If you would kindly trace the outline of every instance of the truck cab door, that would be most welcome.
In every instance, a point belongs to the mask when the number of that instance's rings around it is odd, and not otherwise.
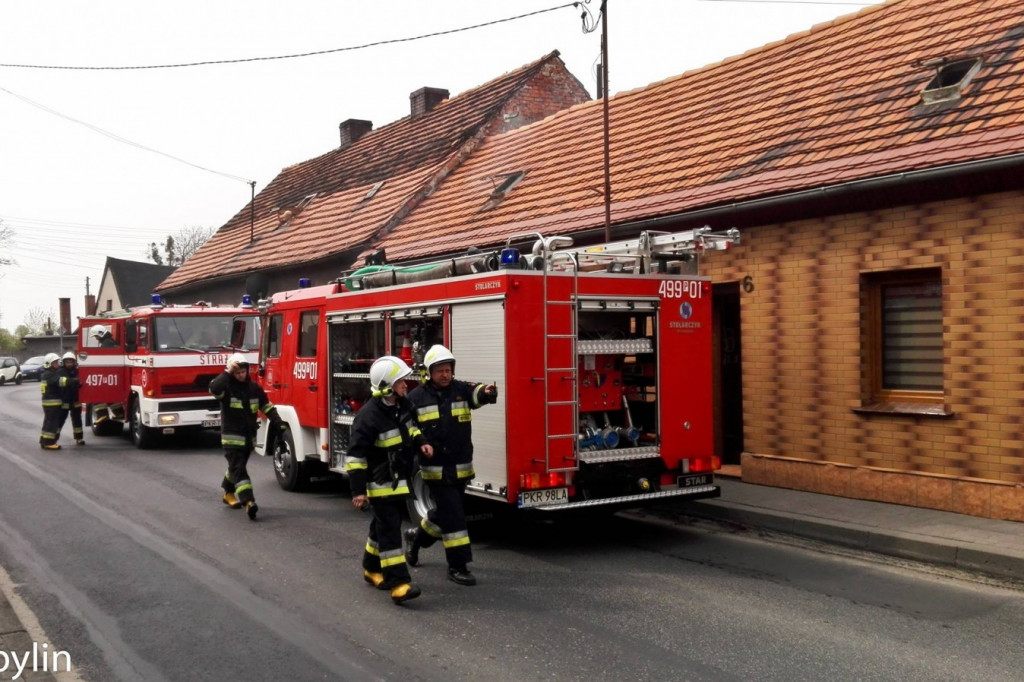
[[[321,316],[318,309],[304,310],[299,313],[296,326],[290,334],[286,334],[294,344],[295,358],[292,369],[291,391],[293,403],[298,411],[303,425],[323,428],[327,426],[326,411],[328,384],[321,369],[322,365],[320,350],[324,345],[321,339]]]
[[[283,405],[289,404],[285,398],[285,382],[284,378],[285,366],[282,355],[283,320],[284,316],[280,314],[273,314],[268,317],[263,335],[260,357],[259,382],[266,393],[271,403]]]
[[[79,399],[83,404],[114,403],[124,403],[128,394],[129,369],[126,362],[124,326],[113,321],[104,320],[84,321],[80,324],[77,351],[79,366],[79,377],[81,384]]]

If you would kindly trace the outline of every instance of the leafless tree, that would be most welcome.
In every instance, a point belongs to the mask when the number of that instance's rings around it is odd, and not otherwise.
[[[35,307],[28,310],[25,317],[23,326],[28,329],[28,334],[33,335],[38,335],[45,334],[49,330],[56,333],[59,326],[59,322],[52,310],[45,310],[41,308]]]
[[[0,219],[0,267],[13,265],[17,262],[8,255],[10,248],[15,244],[15,234],[14,230],[6,225]]]
[[[156,264],[178,266],[182,264],[206,242],[217,231],[213,228],[198,226],[183,227],[176,235],[168,235],[162,247],[162,253],[156,242],[151,242],[148,246],[147,257]]]

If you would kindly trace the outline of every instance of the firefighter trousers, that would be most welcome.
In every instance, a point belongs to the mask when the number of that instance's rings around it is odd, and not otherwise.
[[[224,491],[235,493],[237,498],[243,505],[249,501],[254,501],[253,487],[247,471],[247,463],[251,452],[244,448],[225,448],[225,456],[228,463],[228,467],[221,484]]]
[[[40,445],[49,445],[57,442],[66,412],[58,403],[57,405],[43,407],[44,417],[40,438]]]
[[[383,574],[384,580],[380,587],[384,589],[391,589],[411,582],[411,578],[405,558],[402,542],[401,527],[402,515],[405,505],[405,495],[374,497],[371,506],[373,517],[370,523],[369,534],[364,552],[362,565],[365,571]]]
[[[60,427],[58,431],[62,429],[68,417],[72,420],[73,436],[76,441],[83,441],[84,435],[82,413],[82,403],[67,405],[62,405],[62,412],[60,420]]]
[[[472,561],[472,552],[464,510],[464,499],[465,483],[453,485],[442,483],[428,483],[428,489],[436,506],[428,512],[427,518],[422,521],[416,535],[416,544],[423,548],[429,547],[439,540],[443,542],[448,566],[464,570],[467,564]]]

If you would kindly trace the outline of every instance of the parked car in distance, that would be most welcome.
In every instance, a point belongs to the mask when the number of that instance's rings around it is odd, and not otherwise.
[[[16,384],[20,384],[23,379],[19,364],[14,357],[0,357],[0,386],[12,380]]]
[[[45,356],[34,356],[21,363],[20,367],[24,380],[32,380],[41,381],[41,377],[44,367],[43,361]]]

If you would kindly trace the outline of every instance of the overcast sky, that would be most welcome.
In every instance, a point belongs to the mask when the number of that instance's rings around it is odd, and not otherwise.
[[[361,0],[180,0],[160,3],[135,0],[49,0],[0,4],[0,166],[0,219],[17,234],[10,254],[19,264],[0,270],[0,326],[13,331],[33,308],[56,314],[60,297],[71,298],[73,318],[84,314],[83,295],[97,292],[106,256],[145,262],[148,244],[192,226],[219,228],[250,200],[249,179],[261,191],[282,168],[327,152],[338,144],[338,123],[349,118],[368,119],[379,127],[408,115],[410,93],[424,86],[446,88],[453,97],[555,50],[594,96],[601,29],[584,34],[579,9],[564,0],[393,0],[378,3]],[[609,0],[609,76],[611,93],[634,89],[748,51],[875,3],[745,0]],[[322,55],[176,68],[80,70],[9,66],[130,67],[275,57],[327,51]],[[539,14],[461,32],[353,50],[343,48],[426,35],[533,13]],[[601,0],[586,5],[596,18]]]

